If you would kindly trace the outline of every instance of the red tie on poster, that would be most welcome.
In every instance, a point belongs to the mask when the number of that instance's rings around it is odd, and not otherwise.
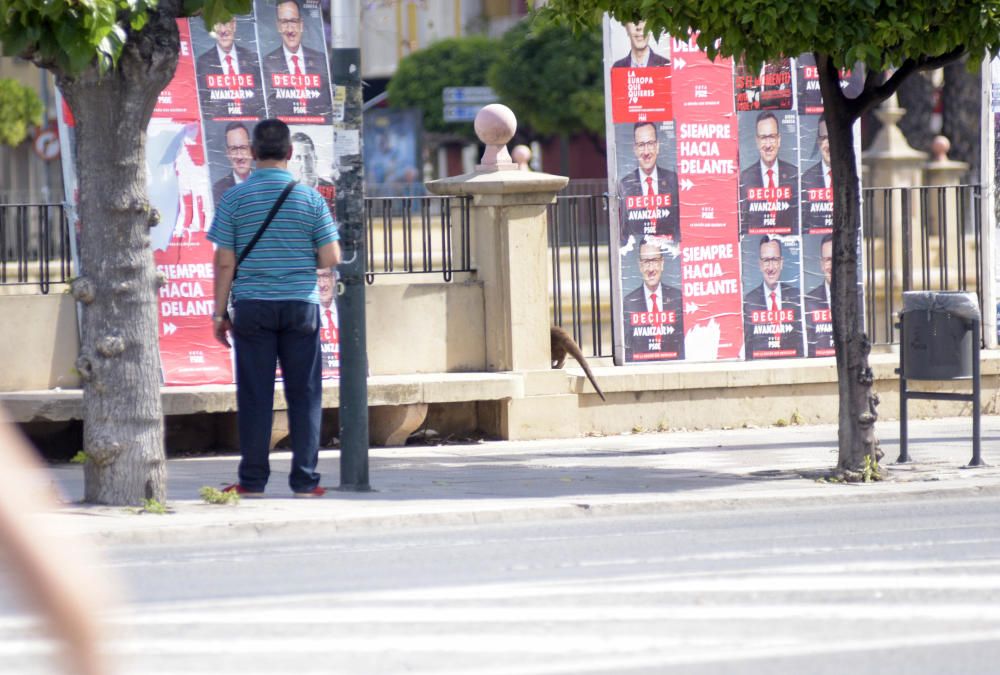
[[[660,310],[657,301],[657,293],[650,293],[651,306],[651,310],[654,314],[658,314]]]
[[[767,184],[768,189],[772,190],[776,187],[773,178],[773,172],[772,168],[767,170],[768,186]]]
[[[776,300],[776,292],[771,290],[770,295],[770,311],[777,312],[779,309]]]

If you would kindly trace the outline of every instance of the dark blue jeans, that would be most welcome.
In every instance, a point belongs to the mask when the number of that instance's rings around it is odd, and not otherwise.
[[[271,438],[276,365],[280,362],[284,384],[292,446],[292,461],[289,484],[293,492],[308,492],[319,484],[320,476],[316,471],[322,407],[321,355],[319,334],[320,320],[318,304],[299,301],[240,300],[234,305],[233,330],[236,365],[238,420],[241,454],[239,481],[246,490],[263,491],[270,475],[268,452]]]

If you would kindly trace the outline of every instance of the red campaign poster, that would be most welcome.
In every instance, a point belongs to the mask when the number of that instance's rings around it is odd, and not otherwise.
[[[168,118],[176,120],[199,120],[200,116],[190,33],[187,20],[182,19],[177,21],[180,38],[180,50],[178,62],[174,77],[159,95],[152,118]]]
[[[210,317],[214,309],[212,257],[213,249],[210,243],[201,238],[194,246],[176,247],[155,254],[157,269],[166,279],[158,292],[160,315],[160,350],[164,381],[167,385],[225,383],[233,382],[230,352],[214,339]]]
[[[670,39],[671,47],[672,69],[671,88],[673,99],[674,115],[679,120],[684,119],[688,112],[696,111],[704,117],[729,113],[733,112],[733,87],[732,60],[719,57],[714,63],[698,48],[693,38],[687,42],[676,39]]]
[[[214,340],[211,318],[214,308],[212,259],[214,249],[205,236],[210,223],[211,191],[199,113],[195,75],[188,21],[182,19],[178,24],[181,37],[181,52],[175,77],[161,95],[147,131],[146,155],[149,199],[160,215],[160,220],[150,231],[155,263],[166,282],[158,291],[160,315],[160,352],[164,383],[168,385],[232,383],[233,375],[230,351]]]
[[[732,61],[721,59],[713,63],[694,43],[674,39],[672,45],[677,145],[677,164],[680,187],[682,240],[680,263],[686,350],[685,358],[690,361],[708,361],[740,358],[743,343],[740,279],[739,224],[737,203],[739,141],[736,117],[733,110],[733,86]]]
[[[705,361],[739,358],[743,342],[740,284],[740,251],[735,239],[725,240],[721,237],[693,237],[685,239],[681,247],[681,270],[687,352],[686,359],[693,361]]]
[[[671,65],[654,67],[634,68],[613,67],[610,72],[612,99],[612,115],[614,123],[625,123],[645,121],[664,121],[672,119],[671,98]]]
[[[713,115],[696,115],[686,111],[677,116],[677,162],[681,199],[684,207],[681,211],[681,236],[721,237],[727,240],[738,238],[738,211],[735,199],[738,187],[738,136],[735,116],[731,113],[723,116]]]

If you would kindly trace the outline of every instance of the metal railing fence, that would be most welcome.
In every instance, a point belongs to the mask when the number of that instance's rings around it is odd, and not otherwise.
[[[975,292],[983,310],[984,282],[993,271],[983,269],[982,188],[978,184],[903,188],[864,188],[863,195],[864,238],[865,328],[873,344],[884,345],[899,342],[896,320],[904,290],[958,290]],[[552,321],[567,328],[588,355],[609,357],[612,351],[610,230],[607,194],[560,195],[548,209],[548,235],[550,260]],[[451,281],[455,272],[472,272],[469,197],[416,196],[365,199],[366,279],[370,285],[383,275],[425,273],[440,274],[445,283]],[[52,284],[69,282],[73,273],[67,212],[62,204],[0,204],[0,286],[36,286],[41,293],[48,293]],[[983,331],[995,329],[984,324]]]
[[[37,285],[42,294],[48,294],[52,283],[64,283],[70,280],[72,273],[72,259],[69,238],[69,225],[65,207],[60,204],[0,204],[0,286],[26,286]]]
[[[606,195],[560,195],[554,204],[548,206],[548,232],[551,269],[550,303],[553,323],[568,329],[586,356],[611,356],[613,340],[611,330],[611,282],[608,199]]]
[[[470,216],[470,197],[424,196],[420,197],[365,198],[366,278],[367,284],[373,284],[379,275],[423,273],[440,273],[446,283],[451,281],[455,272],[471,271]]]
[[[895,327],[902,304],[902,292],[913,290],[943,290],[976,292],[982,313],[984,298],[984,280],[988,278],[983,266],[983,250],[981,204],[982,190],[980,185],[952,185],[902,188],[864,188],[862,201],[864,228],[866,331],[873,344],[893,344],[899,342],[899,331]]]

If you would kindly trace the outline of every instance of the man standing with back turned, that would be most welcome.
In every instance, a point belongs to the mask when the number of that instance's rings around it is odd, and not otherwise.
[[[339,235],[323,198],[312,188],[296,184],[254,247],[241,264],[233,282],[237,258],[258,231],[276,200],[293,178],[286,168],[292,150],[288,126],[276,119],[262,120],[253,130],[252,150],[258,168],[247,180],[226,192],[216,207],[216,214],[207,238],[217,245],[214,261],[215,283],[215,312],[212,317],[215,337],[228,347],[227,331],[232,333],[235,342],[238,415],[241,456],[239,482],[225,489],[247,497],[262,497],[270,472],[268,457],[271,434],[276,364],[281,365],[291,434],[292,464],[288,482],[296,497],[319,497],[325,493],[316,470],[321,418],[321,386],[320,319],[316,269],[332,267],[340,262]],[[232,323],[224,312],[231,289],[234,302]]]

